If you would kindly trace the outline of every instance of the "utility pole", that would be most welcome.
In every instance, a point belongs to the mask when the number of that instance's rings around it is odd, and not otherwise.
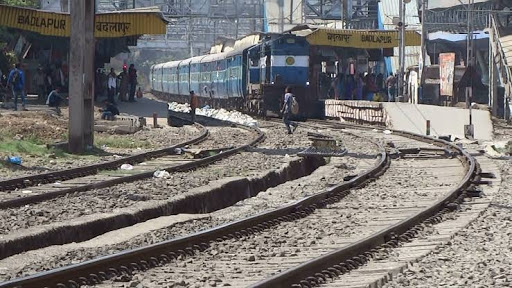
[[[344,9],[345,11],[343,3],[344,0],[340,0],[340,20],[341,24],[342,28],[341,26],[342,30],[345,26],[344,19],[345,21],[344,13]],[[348,0],[351,1],[353,0]]]
[[[428,1],[426,0],[422,0],[421,11],[421,51],[419,65],[419,87],[418,100],[423,99],[423,85],[424,81],[423,76],[423,72],[425,68],[426,56],[426,52],[427,48],[426,45],[426,41],[428,36],[428,32],[425,24],[427,17],[427,15],[426,17]],[[418,104],[420,103],[416,103],[414,104]]]
[[[235,39],[238,39],[239,29],[239,18],[238,5],[238,1],[235,1],[234,3],[236,19],[235,20]]]
[[[283,33],[284,31],[284,0],[280,0],[278,1],[279,9],[279,17],[278,21],[279,25],[279,33]]]
[[[71,0],[71,22],[70,55],[69,90],[69,150],[73,153],[82,153],[88,148],[92,148],[93,144],[94,106],[93,100],[94,84],[95,41],[94,36],[95,8],[95,0]]]
[[[469,87],[466,87],[466,106],[469,110],[469,122],[468,133],[464,133],[471,136],[471,139],[474,135],[472,119],[472,109],[471,105],[473,93],[473,89],[472,80],[473,77],[472,72],[475,66],[474,48],[473,33],[472,17],[473,15],[472,11],[474,0],[468,0],[467,13],[467,27],[468,31],[467,38],[467,68],[470,74]]]
[[[397,82],[398,86],[397,96],[400,96],[395,98],[395,103],[400,98],[398,97],[403,96],[404,78],[404,68],[405,62],[404,64],[405,44],[405,4],[404,0],[399,0],[399,38],[399,70]]]

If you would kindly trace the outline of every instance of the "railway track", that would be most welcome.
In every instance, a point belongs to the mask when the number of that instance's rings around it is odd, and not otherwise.
[[[262,140],[264,136],[262,132],[239,125],[234,125],[231,129],[251,132],[254,136],[250,141],[241,145],[234,145],[227,147],[220,147],[213,149],[208,149],[218,145],[217,141],[208,136],[210,132],[205,127],[194,123],[201,130],[201,134],[195,138],[166,148],[139,154],[103,163],[54,172],[11,179],[0,182],[0,187],[4,187],[4,189],[16,187],[16,190],[10,190],[0,193],[0,209],[13,208],[48,200],[63,196],[68,194],[109,187],[117,184],[131,182],[152,177],[156,170],[164,170],[170,173],[190,170],[219,160],[234,154],[247,148]],[[197,154],[192,159],[184,157],[183,147],[194,144],[199,149],[204,150]],[[131,170],[122,170],[118,169],[124,164],[132,164]],[[217,135],[217,138],[222,138],[222,135]],[[234,139],[231,143],[237,143]]]
[[[312,257],[306,261],[250,286],[253,287],[341,287],[358,285],[354,277],[353,282],[335,282],[336,278],[366,264],[372,259],[385,259],[388,252],[402,243],[408,241],[418,235],[426,226],[441,221],[441,214],[450,212],[457,205],[450,205],[451,201],[461,202],[467,190],[472,191],[472,185],[479,182],[480,176],[478,166],[474,158],[465,151],[450,143],[440,140],[429,139],[423,136],[397,131],[391,131],[390,135],[381,135],[377,137],[388,142],[388,151],[399,155],[402,160],[395,162],[391,166],[384,178],[395,169],[403,172],[416,170],[427,178],[429,173],[436,173],[427,187],[418,191],[414,191],[409,188],[403,189],[400,185],[406,178],[394,175],[395,186],[394,193],[400,195],[399,201],[401,205],[385,205],[387,200],[383,199],[384,206],[379,209],[372,208],[371,214],[366,216],[369,221],[364,224],[377,229],[365,229],[366,234],[362,233],[357,238],[338,245],[338,249],[334,249],[316,257]],[[377,260],[377,264],[359,277],[368,278],[392,268],[386,266],[386,262]],[[442,150],[438,150],[429,146],[415,146],[412,142],[400,140],[397,135],[426,140],[427,143],[444,146]],[[444,181],[455,179],[459,180],[450,186]],[[361,126],[349,125],[343,127],[361,129]],[[413,159],[410,164],[406,164],[408,158]],[[459,162],[459,172],[454,162]],[[437,158],[443,154],[449,158]],[[363,135],[373,134],[367,130]],[[450,158],[456,155],[458,160]],[[400,168],[400,162],[405,165]],[[411,181],[418,181],[422,179],[415,179]],[[444,166],[443,170],[438,169]]]
[[[152,159],[175,153],[175,149],[181,147],[191,144],[199,143],[208,137],[208,130],[203,126],[197,123],[193,125],[200,131],[200,135],[192,139],[164,148],[137,154],[110,161],[69,169],[38,174],[7,179],[0,181],[0,191],[12,192],[17,190],[40,185],[54,183],[58,181],[63,181],[87,176],[96,174],[100,171],[111,170],[116,170],[123,164],[134,164],[143,162]]]
[[[97,189],[153,177],[155,170],[165,170],[170,173],[187,171],[219,161],[242,151],[262,140],[265,135],[260,131],[250,128],[225,123],[211,128],[205,132],[214,135],[198,144],[190,146],[198,148],[192,153],[194,160],[170,149],[169,154],[133,166],[133,170],[115,170],[101,171],[97,174],[55,183],[37,186],[29,195],[22,190],[1,193],[0,212],[2,216],[0,224],[1,237],[0,246],[0,260],[19,253],[52,245],[83,241],[89,239],[113,229],[117,229],[173,211],[172,207],[161,208],[173,201],[146,201],[152,198],[140,198],[118,199],[120,193],[111,193],[113,189],[109,190]],[[233,143],[223,148],[205,149],[227,143]],[[234,139],[226,139],[226,134],[233,134]],[[130,206],[141,207],[137,210],[131,211]],[[133,197],[148,197],[135,194]],[[46,212],[46,205],[52,210]],[[176,145],[176,149],[184,147]]]
[[[260,287],[288,287],[293,284],[300,284],[299,279],[304,278],[302,284],[308,287],[326,277],[330,277],[336,274],[336,269],[326,270],[333,267],[312,271],[324,266],[321,254],[338,252],[335,247],[344,247],[342,252],[336,254],[346,255],[336,259],[338,265],[349,254],[348,264],[342,267],[353,268],[363,263],[365,258],[352,258],[361,253],[367,253],[364,257],[369,257],[379,245],[391,241],[385,245],[394,246],[399,239],[404,239],[414,234],[400,237],[407,230],[442,210],[446,202],[455,198],[470,186],[473,177],[478,177],[476,164],[473,158],[458,147],[449,143],[416,135],[395,131],[390,135],[378,133],[386,141],[393,141],[392,149],[398,150],[401,160],[392,162],[390,169],[382,178],[392,171],[391,182],[396,186],[397,181],[410,181],[411,175],[403,175],[404,170],[419,170],[416,162],[441,161],[455,178],[455,183],[450,183],[434,196],[431,192],[437,188],[439,183],[433,182],[434,186],[425,188],[418,196],[416,191],[410,195],[406,194],[408,189],[403,189],[404,197],[414,197],[407,202],[396,202],[391,204],[407,204],[402,207],[392,207],[384,200],[382,207],[369,206],[356,209],[353,205],[362,199],[351,199],[352,195],[358,195],[373,186],[371,193],[377,193],[384,188],[377,185],[380,179],[364,188],[359,187],[383,172],[390,160],[387,154],[382,151],[378,165],[350,180],[293,204],[266,213],[192,235],[71,266],[4,283],[0,287],[34,287],[34,283],[43,284],[49,287],[73,287],[78,285],[99,283],[113,277],[120,277],[168,263],[183,263],[183,259],[188,259],[188,263],[193,263],[202,257],[220,266],[232,263],[234,258],[238,257],[238,261],[234,261],[239,270],[229,275],[224,275],[224,279],[234,281],[235,286],[245,286],[270,276],[279,271],[299,265],[299,270],[290,270],[271,279],[256,285]],[[301,242],[282,231],[291,229],[302,221],[305,227],[312,227],[321,220],[328,218],[335,230],[327,233],[336,233],[336,229],[345,233],[351,229],[364,229],[353,237],[342,237],[329,245],[310,243],[299,248],[292,245],[286,241],[297,240],[294,245]],[[260,259],[253,255],[259,255],[256,247],[261,247],[256,239],[266,239],[267,243],[274,238],[273,232],[286,235],[288,239],[284,242],[293,252],[288,251]],[[340,219],[367,219],[368,215],[356,213],[365,209],[371,212],[378,212],[385,220],[381,221],[376,217],[370,217],[375,223],[366,223],[357,227],[345,227],[343,223],[334,222]],[[446,171],[436,172],[435,164],[428,171],[433,180],[446,181]],[[251,267],[261,265],[262,269],[255,269],[257,274],[249,273],[243,277],[235,277],[245,268],[247,263]],[[317,258],[314,268],[303,269],[301,263]],[[160,270],[168,276],[168,266],[151,269],[151,275],[158,275]],[[245,247],[237,247],[243,251],[231,251],[222,247],[240,246],[240,238],[244,239]],[[289,257],[288,265],[276,267],[284,257]],[[431,144],[441,146],[441,150],[432,149]],[[227,256],[218,255],[218,251],[225,251]],[[361,245],[365,245],[368,251],[361,251]],[[208,267],[208,273],[214,273],[213,267]],[[344,214],[339,211],[350,211],[354,214]],[[450,159],[455,154],[460,158]],[[182,273],[191,269],[180,269]],[[407,153],[412,158],[408,162]],[[345,217],[332,217],[332,214]],[[365,229],[367,225],[374,229]],[[297,282],[285,282],[291,279]],[[393,185],[386,188],[391,190]],[[275,256],[280,257],[278,262]],[[420,163],[422,168],[425,163]],[[418,161],[418,157],[424,160]]]

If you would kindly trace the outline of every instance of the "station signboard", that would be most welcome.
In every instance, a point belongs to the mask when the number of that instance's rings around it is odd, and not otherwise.
[[[442,53],[439,55],[440,79],[440,95],[447,96],[453,96],[453,86],[455,63],[455,53]]]

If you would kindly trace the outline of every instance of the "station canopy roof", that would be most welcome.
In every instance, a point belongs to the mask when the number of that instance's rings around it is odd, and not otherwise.
[[[115,38],[142,35],[145,34],[165,34],[167,22],[160,11],[157,7],[151,7],[147,8],[134,9],[108,13],[100,13],[95,15],[95,37],[102,38]],[[62,37],[69,37],[71,33],[71,18],[69,13],[60,13],[16,7],[4,5],[0,5],[0,26],[4,26],[38,33],[44,35]]]
[[[300,36],[305,37],[310,44],[318,46],[345,47],[368,49],[374,49],[393,48],[399,46],[399,36],[398,31],[388,30],[364,30],[342,29],[333,29],[324,27],[320,27],[308,25],[301,25],[295,27],[287,32]],[[421,37],[418,32],[410,30],[406,32],[405,42],[406,46],[421,46]]]

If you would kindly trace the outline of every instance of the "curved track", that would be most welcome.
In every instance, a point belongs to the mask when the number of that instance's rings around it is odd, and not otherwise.
[[[370,213],[363,218],[368,220],[364,225],[376,228],[363,230],[367,233],[360,234],[354,239],[338,246],[339,248],[317,256],[285,271],[252,285],[251,287],[314,287],[329,283],[329,279],[336,279],[337,276],[363,265],[371,259],[379,259],[391,248],[399,246],[399,243],[415,237],[426,225],[440,221],[439,213],[447,212],[454,207],[447,204],[453,201],[462,201],[462,196],[466,189],[471,189],[471,185],[480,178],[477,164],[473,157],[455,145],[441,140],[436,140],[419,135],[398,131],[392,131],[391,137],[381,135],[380,138],[391,138],[393,143],[389,145],[405,159],[412,156],[412,166],[408,164],[403,167],[392,165],[384,178],[394,169],[408,168],[398,173],[417,170],[418,176],[429,179],[428,173],[438,173],[424,189],[417,191],[408,186],[405,190],[401,187],[405,179],[392,174],[395,182],[394,193],[400,195],[400,200],[389,205],[385,199],[380,203],[370,203]],[[414,146],[408,141],[401,141],[394,135],[401,135],[409,138],[418,139],[447,149],[452,153],[442,153],[448,156],[457,155],[459,161],[447,159],[435,160],[436,164],[432,165],[433,160],[427,160],[431,157],[438,158],[432,147],[419,147],[413,150]],[[452,161],[461,162],[463,170],[457,173]],[[360,126],[343,125],[348,128],[365,128]],[[457,180],[449,186],[446,180]],[[409,179],[419,182],[419,177]],[[412,152],[417,155],[405,155]],[[362,134],[373,134],[368,131]],[[396,151],[399,147],[405,149]],[[364,127],[369,130],[374,128]],[[444,165],[444,169],[438,169]]]
[[[168,203],[163,201],[146,201],[145,195],[122,193],[124,185],[120,185],[119,189],[97,189],[148,178],[152,178],[155,170],[165,170],[170,173],[190,170],[225,159],[254,145],[264,138],[264,134],[257,130],[225,123],[210,129],[211,136],[197,145],[191,145],[190,155],[178,154],[173,150],[171,154],[133,166],[133,170],[103,171],[96,175],[64,181],[59,184],[39,185],[27,196],[22,191],[18,191],[20,195],[13,193],[2,194],[1,211],[0,233],[2,237],[0,244],[0,259],[22,252],[52,245],[83,241],[114,229],[125,227],[146,219],[170,212],[171,208],[154,209],[160,203],[163,207]],[[227,143],[229,147],[222,147],[214,149],[205,149],[205,147],[215,147]],[[234,134],[234,139],[226,139],[226,134]],[[132,206],[140,207],[132,212],[128,213]],[[85,191],[88,193],[76,193]]]
[[[294,284],[312,286],[337,273],[359,266],[378,251],[371,250],[384,243],[390,247],[396,244],[399,239],[404,240],[413,235],[407,230],[441,211],[449,201],[455,198],[471,185],[472,178],[478,177],[476,163],[472,157],[455,145],[439,140],[397,131],[388,136],[379,131],[367,135],[386,141],[388,154],[381,145],[381,153],[375,166],[347,181],[292,204],[249,218],[184,237],[63,268],[4,283],[0,287],[30,287],[34,285],[52,287],[75,287],[81,284],[98,284],[106,280],[130,275],[136,271],[144,271],[152,267],[148,275],[143,273],[141,277],[156,278],[159,282],[170,278],[169,273],[176,273],[181,276],[202,281],[198,276],[206,273],[215,275],[217,267],[222,273],[221,282],[239,287],[253,284],[258,287],[289,287]],[[421,177],[421,169],[428,163],[433,165],[426,176],[433,186],[415,187],[413,176]],[[384,198],[373,203],[365,195],[383,193]],[[268,280],[264,279],[284,269],[291,269]],[[389,151],[401,159],[390,163]],[[446,167],[445,171],[436,171],[436,166],[440,163]],[[397,193],[405,199],[385,199]],[[316,235],[325,235],[312,241],[306,237]],[[444,188],[434,193],[428,193],[440,185]],[[339,269],[335,266],[343,261],[348,261]],[[262,251],[261,246],[271,246],[268,250]],[[175,265],[188,268],[169,268]],[[395,189],[404,183],[404,189]],[[437,150],[430,143],[442,148]],[[368,180],[377,180],[370,184]],[[213,267],[205,263],[214,263]],[[197,265],[200,270],[191,267]],[[455,154],[458,158],[450,159]]]
[[[57,198],[68,194],[109,187],[115,185],[150,178],[156,170],[165,170],[169,173],[193,169],[222,159],[249,147],[262,140],[264,135],[259,131],[241,126],[228,124],[226,129],[243,129],[255,135],[247,143],[236,145],[237,139],[231,140],[233,144],[228,147],[211,148],[218,146],[216,138],[222,138],[223,135],[210,136],[211,132],[203,126],[194,123],[203,131],[198,137],[169,147],[103,163],[61,171],[6,180],[1,182],[7,187],[19,186],[27,188],[0,193],[0,209],[12,208]],[[180,148],[195,144],[200,149],[206,149],[192,159],[184,157]],[[122,164],[133,164],[133,170],[118,170]]]

